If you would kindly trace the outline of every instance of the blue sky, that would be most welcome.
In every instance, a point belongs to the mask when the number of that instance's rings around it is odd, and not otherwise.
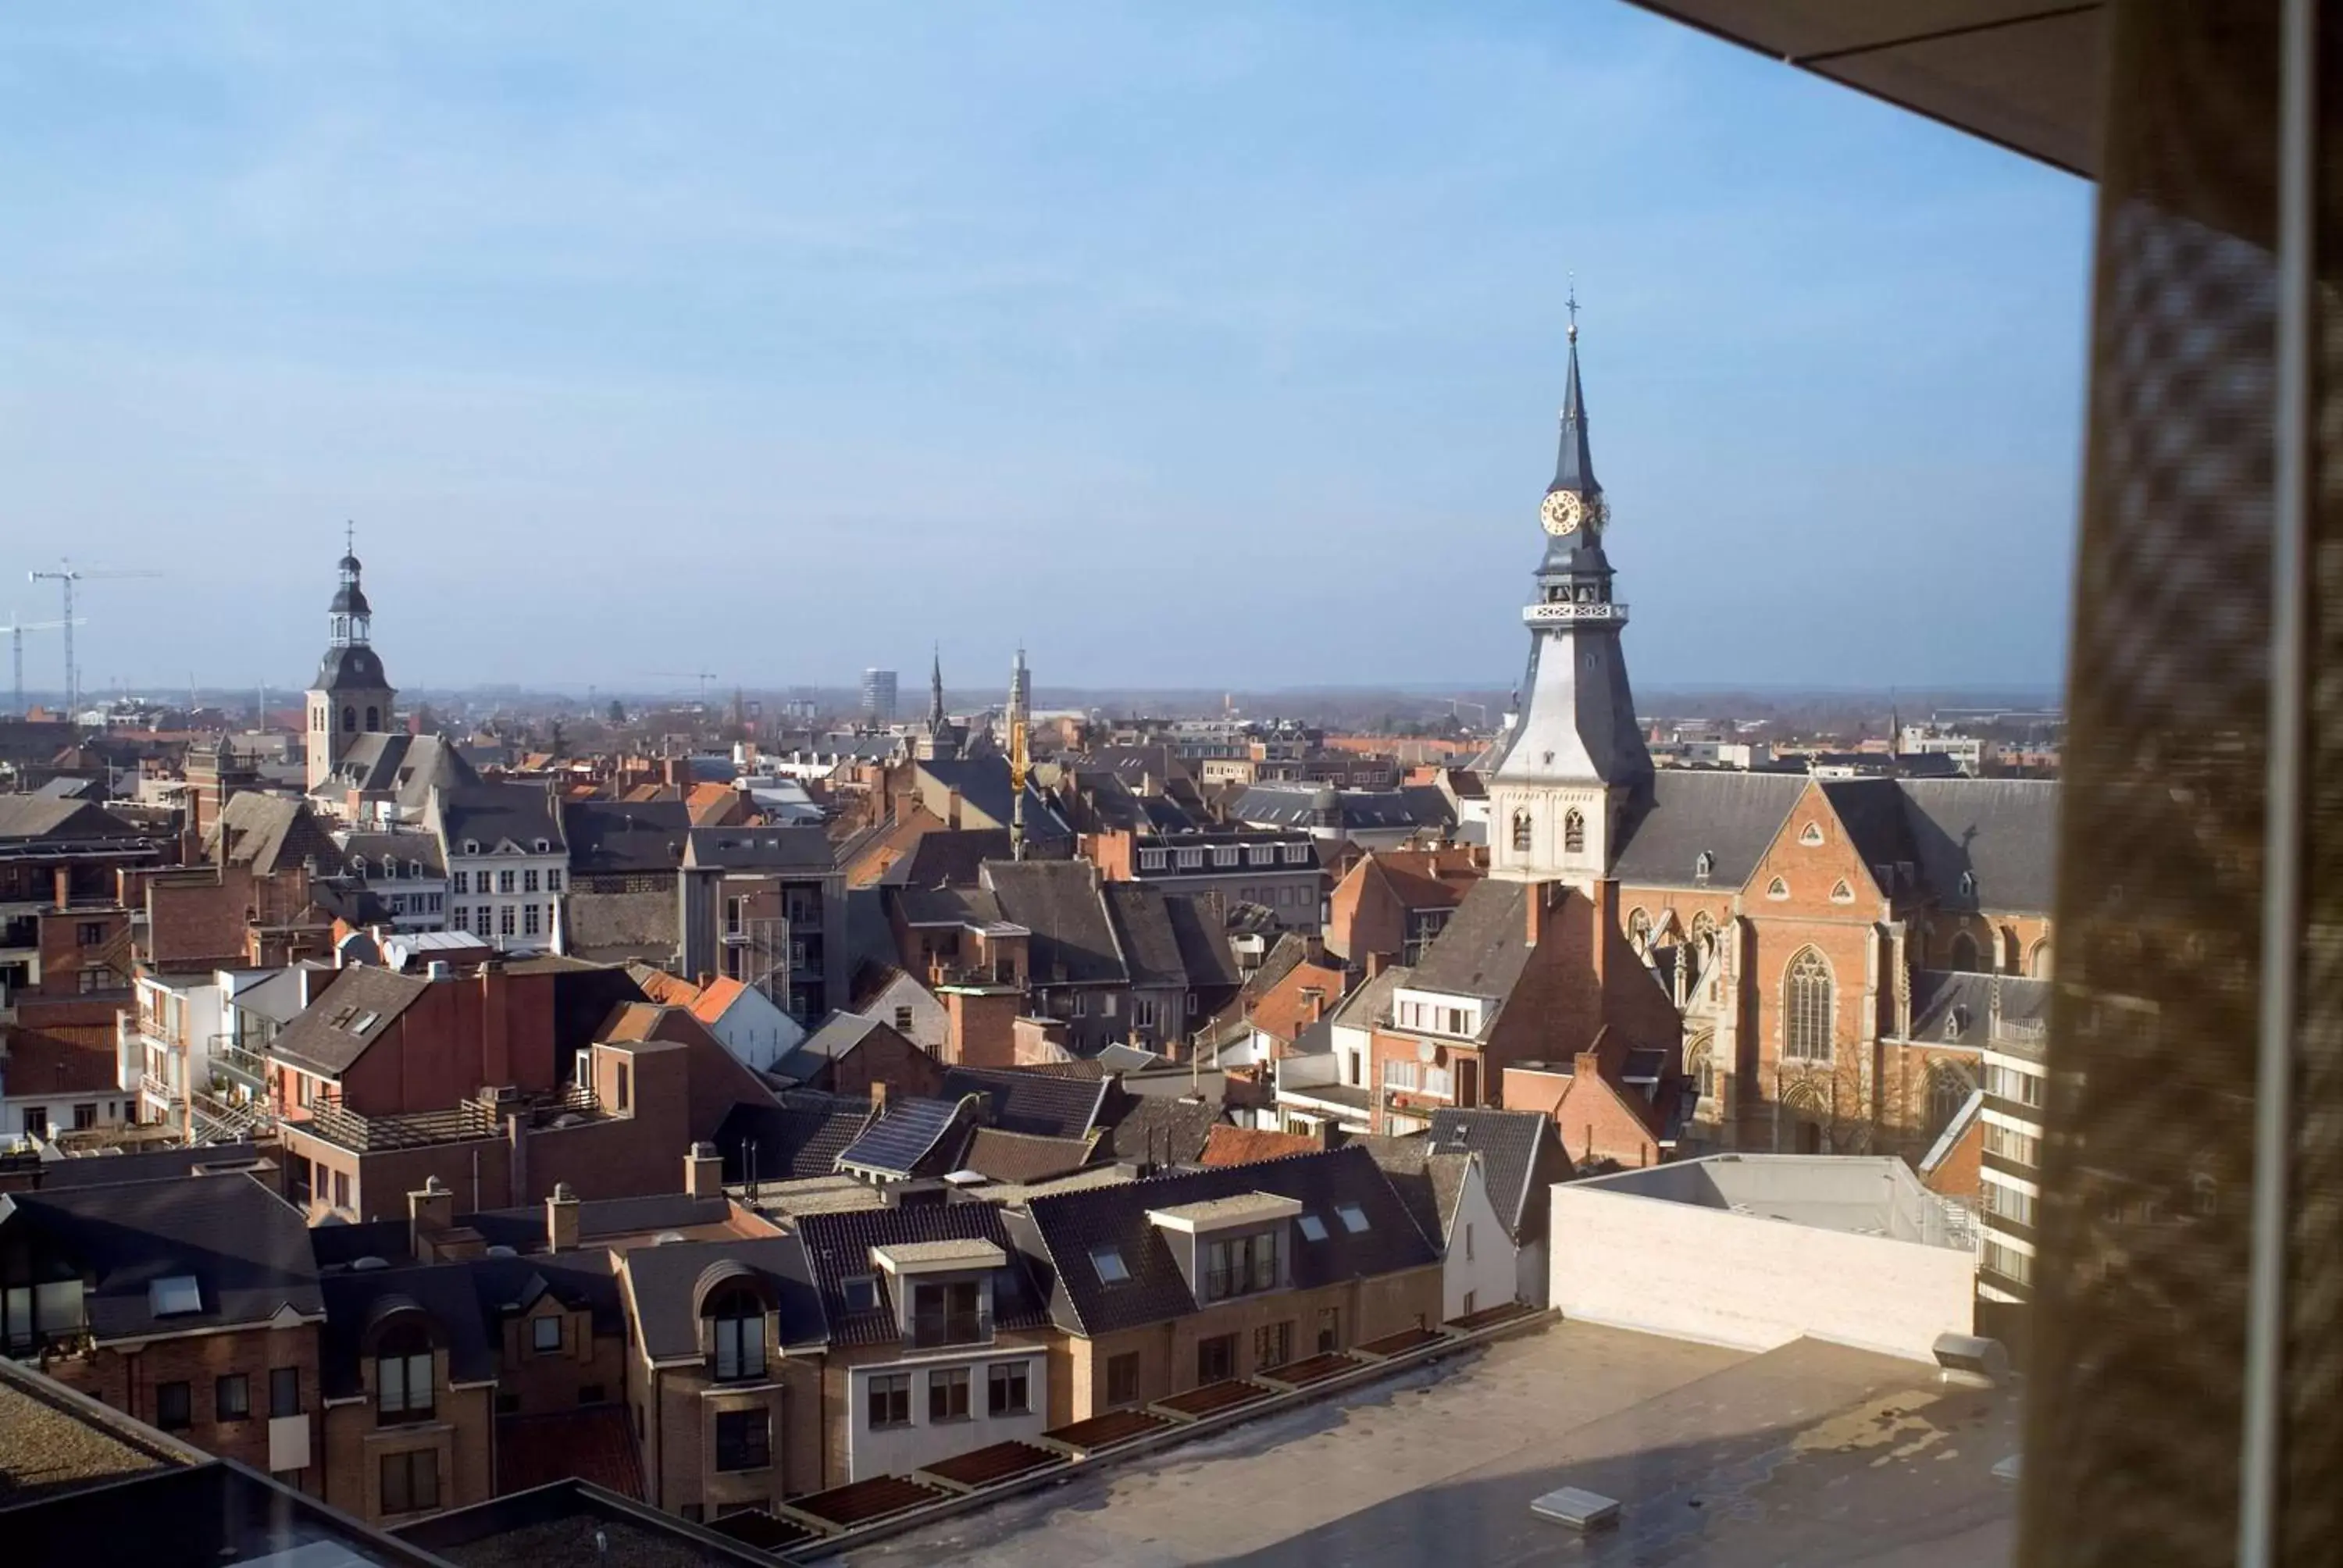
[[[2048,683],[2062,670],[2080,423],[2090,201],[2086,186],[1608,0],[1473,5],[447,4],[80,5],[0,12],[0,613],[55,613],[21,572],[59,556],[169,573],[89,590],[84,682],[296,681],[314,667],[343,518],[357,518],[386,662],[406,685],[503,680],[644,688],[696,665],[754,688],[845,679],[872,662],[920,669],[933,637],[956,683],[992,685],[1022,639],[1043,684],[1507,683],[1515,678],[1563,372],[1564,275],[1577,275],[1587,396],[1639,682]]]

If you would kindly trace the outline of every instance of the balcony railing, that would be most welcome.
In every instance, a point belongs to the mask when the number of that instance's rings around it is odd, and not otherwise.
[[[144,1095],[175,1106],[182,1102],[183,1094],[165,1080],[150,1072],[141,1072],[139,1088]]]
[[[237,1043],[234,1035],[213,1036],[209,1050],[209,1057],[213,1065],[245,1081],[250,1088],[265,1087],[266,1078],[266,1060],[261,1055]]]
[[[920,1348],[988,1343],[993,1337],[993,1323],[990,1313],[979,1311],[974,1312],[935,1312],[915,1313],[912,1320],[912,1345]]]

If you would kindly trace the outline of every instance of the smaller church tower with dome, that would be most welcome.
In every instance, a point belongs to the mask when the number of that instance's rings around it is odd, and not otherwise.
[[[354,553],[354,538],[338,564],[339,582],[329,608],[329,643],[307,698],[306,771],[308,790],[315,791],[333,772],[357,736],[388,731],[395,689],[389,685],[379,657],[370,645],[370,608],[361,586],[361,564]]]

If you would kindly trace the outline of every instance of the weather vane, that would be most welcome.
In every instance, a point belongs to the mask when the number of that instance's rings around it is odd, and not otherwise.
[[[1568,336],[1571,341],[1574,342],[1577,331],[1576,316],[1579,307],[1575,297],[1574,271],[1566,275],[1568,278],[1568,290],[1565,303],[1569,317]]]

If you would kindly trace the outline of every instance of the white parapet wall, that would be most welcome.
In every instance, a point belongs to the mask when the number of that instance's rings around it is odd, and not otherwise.
[[[1809,1336],[1919,1361],[1931,1361],[1937,1335],[1971,1332],[1974,1325],[1975,1257],[1966,1247],[1948,1243],[1931,1198],[1898,1160],[1824,1156],[1720,1156],[1554,1186],[1551,1219],[1551,1302],[1570,1317],[1758,1352]]]

